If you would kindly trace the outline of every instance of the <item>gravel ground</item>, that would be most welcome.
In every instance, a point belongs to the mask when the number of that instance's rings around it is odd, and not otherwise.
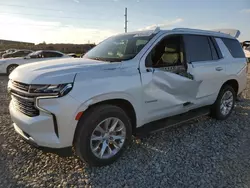
[[[242,102],[238,103],[236,109],[228,120],[224,121],[217,121],[206,117],[200,118],[187,124],[167,129],[143,139],[134,141],[119,161],[109,166],[100,168],[90,168],[76,157],[72,157],[62,158],[54,154],[44,153],[30,146],[21,140],[13,130],[8,110],[8,101],[6,91],[7,77],[0,75],[0,187],[99,187],[196,187],[250,187],[250,115],[250,80],[249,82],[248,89],[243,95],[247,98]]]

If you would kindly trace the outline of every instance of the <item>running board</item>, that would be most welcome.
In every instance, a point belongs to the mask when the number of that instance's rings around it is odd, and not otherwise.
[[[210,108],[211,107],[207,106],[205,107],[204,107],[192,110],[188,112],[170,117],[159,120],[143,125],[143,126],[136,129],[136,137],[142,137],[146,136],[151,133],[157,132],[170,127],[187,122],[194,119],[199,118],[197,117],[208,115],[210,112]]]

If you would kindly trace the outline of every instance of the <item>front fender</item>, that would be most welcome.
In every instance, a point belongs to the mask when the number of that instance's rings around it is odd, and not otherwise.
[[[133,107],[136,114],[137,125],[138,127],[142,125],[141,116],[142,118],[142,110],[140,107],[141,105],[139,101],[137,100],[131,95],[127,93],[121,92],[114,92],[110,93],[107,93],[95,96],[90,98],[82,103],[79,107],[75,116],[80,112],[84,112],[85,111],[91,106],[98,103],[110,100],[124,100],[130,103]]]

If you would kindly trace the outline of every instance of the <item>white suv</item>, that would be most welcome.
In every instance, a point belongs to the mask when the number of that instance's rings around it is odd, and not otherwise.
[[[236,96],[241,93],[246,86],[247,78],[247,63],[246,58],[239,42],[232,36],[218,32],[178,28],[180,29],[166,30],[145,31],[123,34],[111,37],[99,44],[80,59],[67,59],[53,60],[29,64],[20,66],[13,71],[9,77],[8,89],[12,98],[9,109],[15,130],[28,142],[38,147],[60,149],[74,147],[80,158],[91,165],[99,166],[110,164],[118,158],[131,139],[132,134],[150,131],[182,122],[197,116],[210,113],[215,118],[221,120],[226,119],[231,113],[234,107]],[[168,117],[167,123],[149,123]]]

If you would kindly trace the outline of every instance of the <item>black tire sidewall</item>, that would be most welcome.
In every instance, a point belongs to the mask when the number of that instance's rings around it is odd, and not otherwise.
[[[104,106],[100,106],[96,108],[91,110],[91,112],[87,114],[88,116],[80,119],[79,124],[80,128],[77,136],[75,145],[76,151],[79,157],[84,161],[85,161],[92,166],[102,166],[110,164],[117,160],[123,152],[126,147],[130,141],[131,140],[132,130],[131,124],[129,119],[125,112],[120,108],[115,106],[110,105],[106,105]],[[121,120],[124,124],[126,128],[126,139],[124,144],[118,153],[112,157],[108,159],[100,159],[93,154],[90,145],[90,140],[92,133],[98,124],[105,119],[111,117],[115,117]]]
[[[228,118],[231,114],[234,108],[235,103],[236,99],[236,94],[234,90],[231,86],[227,85],[225,85],[221,90],[214,105],[212,111],[213,109],[212,113],[215,118],[219,120],[223,120]],[[232,92],[233,96],[233,105],[230,111],[227,115],[223,115],[221,112],[220,108],[221,104],[221,100],[223,96],[226,91],[228,91]]]
[[[7,69],[7,73],[9,76],[12,71],[10,73],[10,69],[14,67],[14,69],[13,70],[19,66],[17,65],[10,65]]]

